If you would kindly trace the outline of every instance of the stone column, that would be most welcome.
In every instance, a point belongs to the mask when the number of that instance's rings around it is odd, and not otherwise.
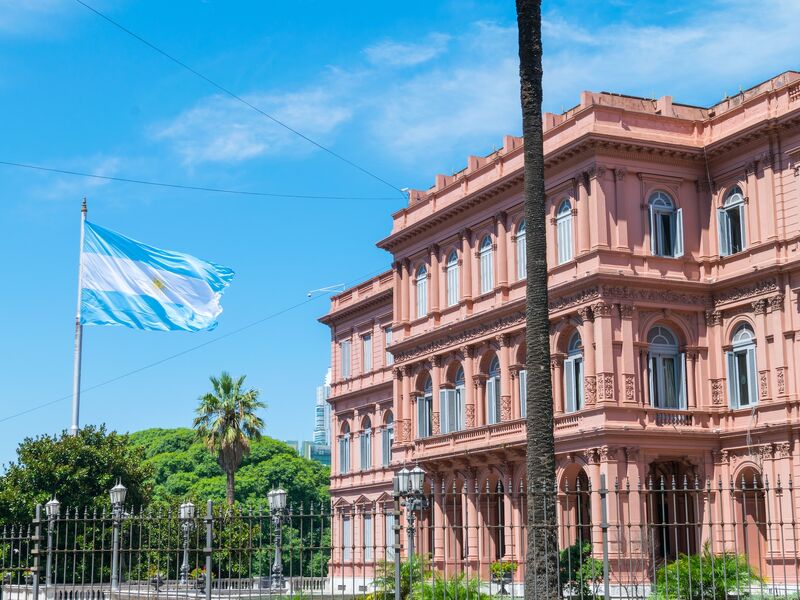
[[[440,419],[441,411],[440,400],[441,378],[441,366],[442,362],[440,356],[434,356],[432,362],[431,370],[432,388],[432,435],[440,435]]]
[[[399,437],[398,441],[406,443],[411,441],[413,438],[412,434],[411,421],[413,413],[412,410],[411,370],[409,365],[402,366],[402,409],[403,420],[399,422],[394,436]]]
[[[590,482],[590,492],[591,530],[591,538],[593,546],[593,551],[602,552],[602,532],[599,526],[601,516],[600,483],[601,468],[600,463],[599,448],[590,448],[584,451],[587,464],[586,472]]]
[[[413,268],[409,259],[405,259],[406,283],[403,292],[405,296],[406,318],[407,325],[417,317],[416,308],[415,292],[416,288],[415,273],[413,272]]]
[[[478,501],[476,477],[474,470],[471,470],[467,475],[465,482],[466,494],[467,518],[467,533],[468,547],[467,560],[473,567],[477,566],[478,558]]]
[[[476,413],[476,426],[480,427],[487,424],[486,399],[485,391],[486,375],[478,373],[480,374],[474,374],[472,378],[474,393],[474,398]]]
[[[748,247],[760,243],[762,233],[761,228],[762,215],[758,212],[763,210],[772,211],[773,207],[770,202],[765,203],[766,207],[762,208],[759,200],[757,170],[758,165],[757,161],[750,161],[745,168],[747,183],[745,187],[742,191],[745,199],[745,219],[746,231],[745,246]]]
[[[564,414],[566,410],[565,402],[564,379],[563,369],[564,361],[564,355],[561,353],[551,355],[552,386],[554,398],[554,414],[559,415]]]
[[[508,290],[508,246],[507,224],[506,225],[507,216],[505,212],[499,212],[494,218],[496,226],[497,244],[497,277],[496,286],[501,293],[505,294]]]
[[[610,212],[607,207],[606,196],[602,184],[606,171],[604,167],[599,165],[595,165],[587,171],[588,182],[592,212],[590,218],[592,244],[590,248],[602,247],[606,248],[609,246],[608,239],[608,220]]]
[[[403,396],[404,392],[402,370],[401,368],[396,367],[392,369],[393,377],[393,399],[394,419],[396,426],[395,437],[397,441],[402,441],[400,437],[401,435],[403,415]]]
[[[629,541],[629,551],[632,559],[637,560],[646,556],[646,548],[643,543],[651,533],[644,526],[646,515],[646,497],[642,492],[642,486],[646,485],[644,468],[639,447],[635,446],[629,446],[625,448],[626,472],[625,494],[627,498],[627,512],[626,521],[633,525],[628,529]]]
[[[615,392],[613,354],[613,334],[611,320],[612,306],[604,302],[598,302],[591,307],[594,318],[594,333],[596,381],[597,399],[599,403],[608,404],[613,404],[615,400]]]
[[[503,560],[516,560],[514,541],[513,538],[513,517],[514,519],[512,498],[513,488],[512,478],[509,474],[506,478],[504,486],[503,504],[504,508],[504,539]],[[513,465],[506,465],[507,472],[513,472]]]
[[[634,306],[627,304],[621,304],[618,306],[620,315],[620,324],[622,336],[622,369],[624,382],[622,400],[623,404],[637,405],[635,386],[635,381],[636,365],[634,341],[634,333],[635,329],[633,320],[634,314]]]
[[[461,297],[467,305],[468,311],[472,307],[472,273],[473,263],[471,247],[471,232],[468,228],[460,232],[461,248],[461,255],[460,276],[462,289]]]
[[[578,178],[577,193],[577,208],[578,213],[577,218],[577,229],[574,233],[577,242],[578,254],[582,254],[588,251],[591,243],[590,230],[590,211],[589,206],[588,183],[587,179],[583,174]]]
[[[392,315],[393,323],[398,323],[402,321],[402,295],[400,291],[402,288],[402,265],[398,262],[394,262],[392,266],[393,268],[393,313]]]
[[[696,365],[698,356],[698,352],[695,350],[687,350],[685,354],[686,358],[686,375],[687,379],[686,383],[687,397],[687,407],[689,410],[693,410],[697,408],[696,376]]]
[[[767,300],[762,298],[751,302],[755,318],[756,352],[756,361],[758,370],[757,393],[759,402],[763,402],[770,396],[769,383],[769,368],[768,348],[766,338],[766,318]]]
[[[429,250],[430,258],[430,267],[429,271],[430,287],[430,308],[431,314],[436,320],[440,315],[440,302],[439,293],[441,274],[439,266],[439,249],[437,245],[433,245]]]
[[[629,240],[628,242],[629,227],[628,222],[630,219],[624,193],[624,180],[626,173],[625,168],[614,168],[615,194],[615,209],[612,216],[617,220],[614,228],[614,232],[617,238],[616,243],[618,249],[626,251],[629,251]],[[626,222],[620,226],[620,221]]]
[[[773,384],[773,397],[785,397],[788,393],[786,379],[786,368],[785,343],[783,319],[783,314],[785,302],[784,294],[780,293],[768,299],[769,324],[773,338],[772,353],[774,369],[773,375],[774,379]]]
[[[410,286],[409,261],[405,259],[400,263],[401,275],[400,287],[394,292],[399,296],[400,318],[401,325],[407,326],[409,320],[410,308],[410,299],[409,292]]]
[[[517,419],[521,418],[521,399],[519,385],[519,372],[521,369],[521,365],[513,365],[509,367],[510,374],[512,417],[512,419]]]
[[[581,338],[584,349],[584,396],[586,407],[594,406],[597,400],[596,387],[596,372],[594,336],[594,317],[591,308],[587,307],[583,307],[577,311],[582,320],[582,324],[580,328]]]
[[[500,347],[499,355],[500,369],[500,394],[501,422],[510,421],[512,417],[511,392],[510,357],[510,347],[509,349],[510,337],[507,333],[496,337]]]
[[[433,509],[434,542],[433,555],[434,564],[439,568],[443,566],[445,558],[444,538],[446,529],[443,490],[443,478],[441,474],[436,474],[432,480],[432,489],[434,498],[432,510]]]

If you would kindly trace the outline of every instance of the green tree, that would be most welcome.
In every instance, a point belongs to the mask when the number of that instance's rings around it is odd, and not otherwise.
[[[128,436],[108,431],[103,427],[85,426],[74,437],[64,430],[61,434],[26,438],[17,448],[17,459],[7,466],[6,473],[0,480],[0,520],[5,523],[21,523],[30,521],[36,503],[46,503],[54,494],[65,507],[87,509],[108,506],[108,491],[119,478],[128,489],[127,504],[140,505],[150,501],[152,467],[146,463],[142,449],[132,444]]]
[[[219,378],[211,376],[212,391],[200,396],[200,403],[193,425],[197,433],[211,453],[216,455],[217,462],[226,475],[226,500],[231,507],[234,503],[235,495],[235,473],[245,456],[249,453],[251,440],[260,440],[264,424],[262,419],[256,415],[257,410],[265,407],[264,403],[258,400],[259,391],[255,389],[244,389],[245,375],[234,380],[229,373],[223,371]]]
[[[520,92],[524,145],[524,202],[527,233],[526,241],[526,276],[527,455],[526,462],[528,490],[528,530],[542,533],[528,536],[526,580],[526,597],[553,599],[558,598],[558,549],[555,525],[555,470],[552,386],[551,378],[546,240],[544,161],[542,113],[542,55],[541,0],[516,0],[517,11],[520,69]]]

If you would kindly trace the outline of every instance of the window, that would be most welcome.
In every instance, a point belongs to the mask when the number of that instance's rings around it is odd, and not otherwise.
[[[363,519],[363,529],[364,561],[372,561],[373,559],[374,540],[373,531],[372,514],[364,514]]]
[[[350,340],[343,340],[340,344],[341,373],[341,377],[345,379],[349,378],[351,373],[351,344]]]
[[[345,474],[349,473],[350,467],[350,431],[349,426],[346,422],[342,430],[342,434],[339,439],[339,474]]]
[[[395,551],[394,545],[395,541],[394,522],[394,514],[390,512],[385,512],[385,535],[386,557],[387,561],[393,560]]]
[[[564,362],[564,378],[565,412],[569,413],[577,411],[582,409],[584,405],[584,388],[583,347],[579,333],[576,331],[572,336],[568,345],[567,356]]]
[[[424,265],[419,267],[416,277],[417,293],[417,319],[427,315],[428,298],[427,297],[427,270]]]
[[[449,255],[446,264],[447,301],[448,307],[458,304],[459,300],[459,272],[458,257],[456,251],[452,251]]]
[[[391,326],[387,326],[389,327],[384,328],[384,338],[385,360],[386,366],[394,364],[394,359],[392,353],[388,349],[392,342],[392,330]]]
[[[343,561],[346,562],[352,560],[352,547],[353,543],[352,532],[352,524],[350,516],[344,516],[342,520],[342,534],[343,556]]]
[[[423,395],[417,398],[417,432],[419,438],[430,437],[432,430],[432,397],[433,395],[431,378],[429,376],[423,389]]]
[[[720,251],[720,256],[726,256],[740,252],[746,248],[745,227],[744,198],[741,189],[737,186],[729,192],[722,208],[717,210],[718,220]]]
[[[521,280],[526,278],[526,259],[527,255],[526,250],[526,223],[523,218],[519,223],[517,228],[516,243],[517,267],[517,279]]]
[[[368,470],[372,468],[372,438],[371,421],[367,416],[363,423],[363,427],[360,439],[360,456],[361,470]]]
[[[558,265],[563,264],[569,261],[573,258],[573,222],[572,207],[569,200],[565,199],[560,204],[557,212],[556,221],[557,247],[557,253]]]
[[[755,339],[752,328],[747,324],[742,324],[736,330],[732,339],[732,350],[726,353],[727,357],[727,368],[729,395],[731,408],[741,408],[751,406],[757,402]]]
[[[365,374],[373,369],[372,361],[372,334],[365,334],[362,338],[362,362],[363,368],[362,370]]]
[[[385,419],[385,426],[382,435],[382,462],[383,466],[389,466],[391,459],[391,453],[394,437],[394,433],[393,416],[391,412],[389,412]]]
[[[649,353],[649,382],[651,403],[655,408],[670,409],[685,409],[685,355],[678,352],[677,338],[670,330],[662,326],[656,326],[651,329],[648,335]]]
[[[480,272],[480,290],[482,294],[490,291],[494,288],[493,269],[493,246],[490,236],[487,235],[482,239],[479,250]]]
[[[519,371],[519,378],[518,376],[519,384],[520,412],[521,417],[525,418],[527,414],[527,369],[523,369]]]
[[[665,192],[657,191],[649,199],[650,222],[651,226],[650,231],[651,250],[652,254],[657,256],[678,257],[683,256],[683,228],[682,209],[675,209],[672,199]]]
[[[490,364],[486,386],[487,416],[487,423],[492,424],[499,423],[501,419],[500,406],[500,369],[499,362],[496,355]]]
[[[456,373],[454,388],[448,389],[443,389],[440,391],[441,431],[444,434],[464,429],[465,419],[465,406],[464,402],[465,396],[465,381],[463,368],[459,367]]]

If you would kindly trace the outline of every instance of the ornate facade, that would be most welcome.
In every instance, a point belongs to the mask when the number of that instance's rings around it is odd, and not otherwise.
[[[602,93],[583,92],[579,105],[560,115],[545,114],[545,146],[551,347],[559,494],[584,482],[596,489],[601,477],[633,486],[661,480],[717,481],[766,480],[778,486],[800,476],[800,73],[787,72],[709,108]],[[330,313],[321,319],[332,328],[333,466],[331,488],[339,520],[334,523],[334,538],[360,546],[382,546],[388,521],[359,529],[358,506],[389,501],[392,473],[401,465],[420,464],[429,474],[433,504],[426,518],[442,525],[420,543],[436,564],[446,564],[451,552],[483,574],[495,558],[521,559],[522,541],[489,535],[486,539],[463,539],[459,527],[477,523],[511,528],[524,522],[525,385],[524,298],[525,294],[522,139],[507,136],[501,149],[485,157],[470,156],[465,169],[451,176],[439,175],[430,190],[409,192],[409,205],[394,213],[391,233],[377,244],[393,255],[393,270],[333,298]],[[500,490],[502,510],[483,510],[471,490]],[[747,509],[734,504],[718,507],[726,524],[748,520]],[[800,514],[785,496],[755,509]],[[333,572],[357,568],[359,556],[334,554]],[[441,501],[442,492],[466,490],[454,507]],[[585,512],[598,516],[600,507],[588,506]],[[659,548],[664,558],[678,549]]]

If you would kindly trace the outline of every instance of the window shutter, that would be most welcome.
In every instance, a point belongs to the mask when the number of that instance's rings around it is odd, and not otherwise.
[[[522,369],[519,373],[519,387],[520,409],[520,414],[523,418],[527,416],[527,371]]]
[[[575,412],[576,408],[575,399],[575,388],[574,390],[575,381],[574,360],[570,358],[564,361],[564,393],[565,411],[569,413]]]
[[[526,234],[517,237],[517,269],[518,281],[526,278]]]
[[[417,416],[417,434],[419,438],[424,437],[424,398],[420,396],[416,398]]]
[[[649,384],[650,403],[652,407],[657,407],[657,399],[655,394],[656,392],[656,387],[654,384],[654,375],[656,370],[655,359],[656,358],[648,353],[647,364],[647,372]]]
[[[493,424],[496,422],[495,417],[496,391],[494,384],[494,378],[490,378],[487,382],[486,390],[487,394],[487,424]]]
[[[650,237],[651,255],[657,255],[657,236],[658,238],[657,227],[656,212],[651,204],[649,206],[650,228]]]
[[[745,214],[745,209],[744,204],[741,204],[738,209],[739,211],[739,218],[741,230],[741,237],[742,249],[745,249],[747,246],[746,225]]]
[[[747,349],[748,386],[749,394],[749,406],[758,402],[758,391],[755,347],[751,347]]]
[[[584,408],[584,364],[582,358],[575,361],[576,379],[577,382],[575,391],[576,401],[576,410],[580,410]]]
[[[687,388],[687,384],[685,375],[686,371],[686,357],[685,353],[680,353],[679,358],[678,366],[676,370],[676,388],[678,396],[678,404],[677,408],[683,410],[687,408],[686,392]]]
[[[682,208],[676,211],[675,216],[675,227],[674,256],[677,257],[682,257],[684,253],[683,212],[682,214]]]
[[[450,431],[449,426],[449,409],[447,389],[441,389],[439,393],[440,395],[439,403],[440,413],[440,431],[443,435]]]
[[[387,426],[382,432],[382,463],[384,467],[389,465],[390,448],[389,441],[389,430]]]
[[[464,387],[454,389],[454,402],[455,406],[454,410],[456,415],[456,430],[463,430],[465,426],[465,417],[464,394]]]
[[[726,355],[728,389],[729,399],[729,404],[731,408],[739,408],[740,404],[737,391],[738,390],[737,383],[737,371],[735,358],[735,354],[732,352],[727,352]]]
[[[718,230],[720,250],[720,256],[727,256],[731,254],[730,243],[730,227],[727,212],[723,209],[717,209],[718,221]]]

